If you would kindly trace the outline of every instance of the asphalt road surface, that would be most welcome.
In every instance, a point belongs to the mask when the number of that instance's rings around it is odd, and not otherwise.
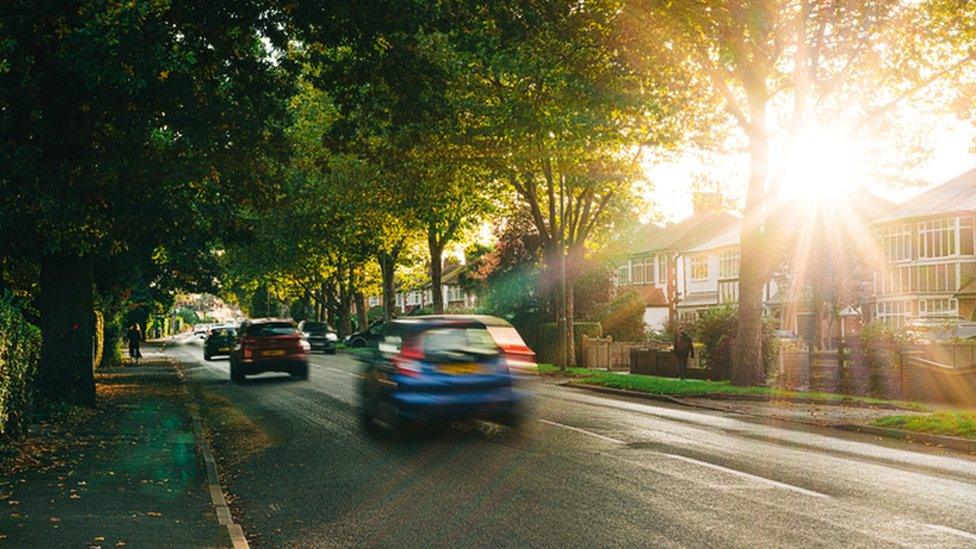
[[[204,362],[199,341],[189,340],[164,351],[184,364],[202,399],[204,420],[214,432],[214,444],[237,517],[253,546],[329,547],[334,546],[458,547],[475,546],[603,547],[608,546],[692,547],[880,546],[976,547],[976,461],[910,445],[827,431],[763,424],[745,417],[603,396],[540,382],[530,382],[536,392],[535,415],[519,431],[484,423],[460,424],[398,442],[363,430],[357,417],[359,364],[351,355],[313,355],[309,381],[294,381],[283,374],[265,374],[240,385],[230,384],[227,361]]]

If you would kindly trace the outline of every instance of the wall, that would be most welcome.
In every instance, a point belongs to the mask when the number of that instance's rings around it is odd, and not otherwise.
[[[667,307],[646,307],[644,312],[643,319],[646,330],[657,331],[665,329],[668,319],[668,311]]]

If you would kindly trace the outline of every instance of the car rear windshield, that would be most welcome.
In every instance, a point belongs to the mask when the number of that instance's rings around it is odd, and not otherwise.
[[[290,335],[298,333],[296,327],[289,323],[264,323],[251,325],[248,330],[248,335],[252,336],[261,337],[273,336]]]
[[[216,329],[211,332],[213,337],[223,338],[228,337],[232,337],[236,336],[236,330],[231,328],[225,328],[221,329]]]
[[[498,353],[498,348],[488,331],[483,328],[436,328],[424,332],[422,336],[424,353],[428,358],[448,357],[454,354],[479,355],[477,356],[493,355]]]
[[[323,322],[307,322],[303,324],[303,330],[308,333],[315,334],[320,334],[327,333],[330,329],[327,323]]]

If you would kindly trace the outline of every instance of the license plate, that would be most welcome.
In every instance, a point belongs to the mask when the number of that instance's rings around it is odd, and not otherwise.
[[[227,347],[222,347],[218,349],[220,350],[218,351],[227,352],[231,350],[231,348]]]
[[[439,367],[440,372],[450,375],[466,375],[475,374],[481,372],[481,366],[471,363],[469,364],[455,364],[443,365]]]
[[[276,349],[272,350],[266,350],[262,352],[262,356],[268,357],[275,356],[281,356],[286,355],[285,350],[279,349]]]

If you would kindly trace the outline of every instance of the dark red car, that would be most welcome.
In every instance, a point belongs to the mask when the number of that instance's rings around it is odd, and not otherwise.
[[[286,372],[300,379],[308,379],[310,345],[292,321],[276,319],[254,319],[243,322],[238,332],[239,337],[236,345],[230,356],[230,377],[233,382],[242,382],[246,376],[269,371]]]

